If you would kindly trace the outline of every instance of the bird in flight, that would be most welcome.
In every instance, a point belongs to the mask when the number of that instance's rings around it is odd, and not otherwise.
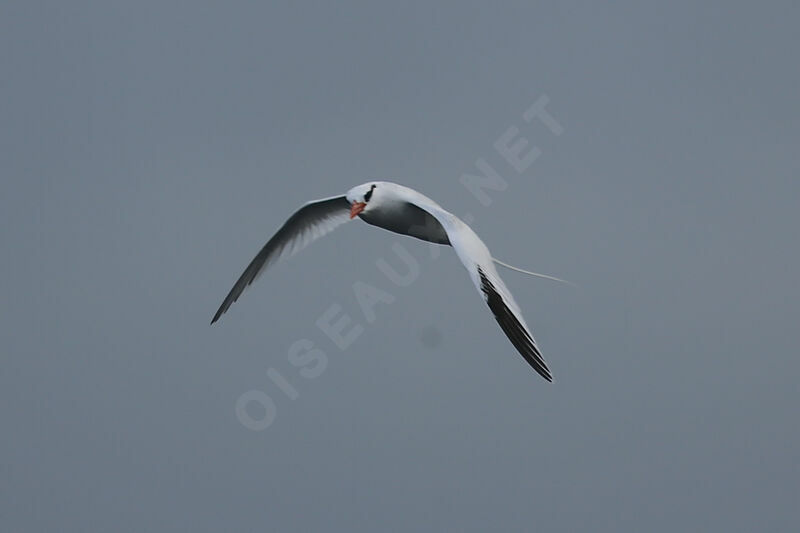
[[[390,182],[375,181],[354,187],[345,195],[308,202],[292,215],[252,260],[224,300],[212,319],[212,325],[224,314],[254,280],[279,258],[293,254],[342,224],[357,217],[369,224],[394,232],[434,243],[452,246],[503,331],[526,362],[548,381],[552,381],[552,375],[516,302],[495,269],[494,263],[526,274],[564,282],[560,279],[519,269],[493,258],[485,244],[468,225],[429,198],[410,188]]]

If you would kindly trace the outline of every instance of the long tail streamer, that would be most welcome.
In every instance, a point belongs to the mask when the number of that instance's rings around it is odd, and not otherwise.
[[[512,270],[535,277],[546,279],[566,284],[577,288],[577,285],[571,282],[555,277],[543,274],[533,272],[522,269],[503,262],[493,257],[492,256],[492,260],[499,265]]]

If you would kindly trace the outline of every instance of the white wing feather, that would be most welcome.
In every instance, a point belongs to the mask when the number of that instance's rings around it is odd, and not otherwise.
[[[294,254],[315,240],[325,235],[349,220],[350,204],[344,196],[337,196],[307,203],[291,216],[254,258],[234,285],[214,316],[211,323],[215,322],[236,302],[243,291],[259,277],[269,266],[282,257]]]
[[[425,210],[437,219],[447,233],[451,245],[468,272],[477,290],[484,298],[502,329],[526,361],[541,375],[548,381],[552,381],[552,375],[544,360],[533,336],[522,315],[521,310],[495,268],[492,256],[485,244],[470,227],[456,216],[444,209],[431,199],[411,189],[391,183],[383,183],[383,187],[390,186],[395,190],[395,194]]]

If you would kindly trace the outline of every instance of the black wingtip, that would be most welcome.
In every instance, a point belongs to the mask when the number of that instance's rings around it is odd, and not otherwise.
[[[210,323],[210,325],[212,325],[218,321],[225,312],[226,310],[224,304],[217,310],[217,311],[212,319]]]
[[[481,289],[485,294],[488,305],[501,328],[517,350],[531,367],[548,382],[553,382],[552,374],[530,335],[513,312],[508,307],[494,286],[482,270],[478,268],[481,281]]]
[[[237,292],[241,294],[241,287],[245,287],[251,283],[252,283],[252,278],[248,280],[246,278],[248,271],[245,272],[236,283],[218,309],[211,321],[210,325],[212,325],[218,321],[238,298],[238,294],[234,296]]]

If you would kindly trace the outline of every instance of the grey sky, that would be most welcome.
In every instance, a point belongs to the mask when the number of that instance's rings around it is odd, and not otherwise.
[[[0,6],[0,213],[3,367],[0,377],[0,528],[4,531],[486,531],[788,531],[800,525],[800,444],[797,341],[800,202],[799,10],[795,2],[656,3],[458,2],[387,7],[366,3],[150,2],[5,2]],[[307,200],[338,194],[369,179],[388,179],[416,188],[458,215],[472,213],[475,229],[498,258],[574,281],[578,290],[501,270],[539,341],[556,380],[550,385],[529,368],[500,331],[450,248],[431,259],[428,245],[359,223],[349,224],[270,271],[212,328],[207,322],[248,261],[294,209]],[[246,429],[235,415],[237,397],[258,389],[275,401],[276,418],[264,432]],[[509,184],[484,206],[458,181],[483,157]],[[353,345],[341,351],[314,323],[335,303],[364,329]],[[500,157],[492,144],[512,126],[542,154],[521,174]],[[375,264],[381,258],[400,268],[391,245],[399,242],[419,262],[419,277],[407,287],[396,287]],[[310,380],[288,361],[290,345],[305,338],[328,356],[325,370]],[[357,281],[392,294],[369,324],[352,294]],[[565,132],[558,136],[521,115],[542,94]],[[272,367],[298,392],[292,401],[267,375]]]

